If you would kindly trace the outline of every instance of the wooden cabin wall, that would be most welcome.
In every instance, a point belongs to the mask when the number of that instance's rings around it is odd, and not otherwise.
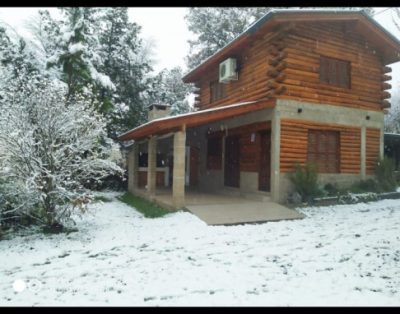
[[[239,79],[236,81],[232,81],[225,85],[226,97],[214,102],[210,103],[210,82],[219,80],[219,64],[216,65],[201,77],[200,81],[196,84],[200,89],[197,97],[199,109],[204,109],[237,103],[243,101],[249,101],[264,98],[270,89],[266,84],[267,76],[267,72],[270,67],[268,62],[272,57],[269,50],[272,43],[280,32],[277,31],[268,33],[262,38],[251,42],[249,46],[245,47],[241,53],[234,56],[237,60],[239,68]]]
[[[379,158],[380,142],[380,129],[374,128],[366,128],[366,174],[371,175],[375,174],[375,169]]]
[[[282,119],[281,124],[280,155],[280,171],[284,173],[293,172],[295,163],[305,164],[307,160],[308,129],[312,129],[316,130],[339,131],[340,133],[340,149],[339,153],[340,161],[340,173],[356,174],[360,174],[361,152],[361,129],[338,125],[330,124],[321,124],[302,120]]]
[[[283,83],[286,87],[286,91],[281,98],[292,99],[303,101],[324,103],[378,111],[382,110],[382,101],[389,96],[384,90],[383,82],[390,77],[384,77],[382,62],[377,51],[364,40],[361,35],[345,31],[343,23],[313,23],[309,24],[297,24],[295,28],[289,30],[283,40],[285,47],[283,51],[287,52],[286,67],[283,71],[287,77]],[[352,62],[351,63],[350,89],[323,83],[319,81],[320,55]]]
[[[207,73],[203,74],[196,84],[199,88],[197,99],[199,109],[203,109],[259,99],[267,97],[283,98],[316,103],[323,103],[379,111],[391,105],[387,100],[391,96],[386,90],[392,87],[386,82],[392,77],[386,73],[392,71],[387,67],[383,67],[377,50],[365,41],[362,36],[351,31],[351,27],[347,27],[342,22],[336,23],[309,22],[286,26],[282,25],[279,29],[270,32],[259,39],[254,39],[249,46],[243,48],[241,52],[231,56],[237,58],[239,69],[239,79],[225,85],[226,97],[210,103],[210,82],[218,80],[218,65],[213,66]],[[321,83],[319,77],[320,55],[345,60],[351,62],[351,87],[347,88]]]

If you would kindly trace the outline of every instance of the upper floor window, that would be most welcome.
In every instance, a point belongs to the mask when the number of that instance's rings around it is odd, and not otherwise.
[[[219,83],[218,81],[214,81],[210,83],[210,103],[214,102],[223,98],[226,96],[225,89],[225,84]]]
[[[323,56],[321,56],[320,61],[320,72],[319,74],[320,82],[333,85],[340,87],[346,88],[350,88],[351,66],[350,62],[348,61],[341,60]]]

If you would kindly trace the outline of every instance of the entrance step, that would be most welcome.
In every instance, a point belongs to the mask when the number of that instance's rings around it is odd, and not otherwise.
[[[257,192],[252,193],[248,192],[250,193],[241,193],[240,196],[245,198],[245,199],[258,201],[265,202],[270,202],[271,200],[271,198],[269,194],[265,193],[255,193]]]
[[[237,197],[255,201],[266,202],[270,202],[271,200],[270,193],[268,192],[257,191],[253,192],[243,192],[238,189],[229,188],[225,187],[224,189],[218,191],[218,194],[221,194],[227,196]]]

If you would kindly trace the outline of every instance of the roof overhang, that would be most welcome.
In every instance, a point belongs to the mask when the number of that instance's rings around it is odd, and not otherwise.
[[[364,11],[340,10],[271,10],[264,16],[254,23],[244,32],[184,76],[182,80],[186,83],[195,82],[198,76],[205,72],[211,66],[218,64],[227,58],[239,53],[250,41],[260,35],[272,30],[278,26],[286,23],[307,22],[324,21],[331,22],[335,21],[352,23],[354,31],[363,35],[376,47],[381,51],[383,62],[386,65],[400,61],[400,41],[384,28]]]
[[[169,117],[156,119],[135,128],[119,136],[118,140],[124,141],[131,140],[138,140],[155,135],[161,135],[180,130],[183,128],[187,128],[194,127],[242,115],[251,112],[264,109],[273,108],[275,105],[275,99],[269,99],[267,100],[261,100],[234,104],[226,106],[203,110],[195,112]]]

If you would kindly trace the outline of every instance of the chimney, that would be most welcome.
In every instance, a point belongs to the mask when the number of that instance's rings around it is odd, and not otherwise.
[[[148,107],[148,121],[164,117],[169,116],[171,111],[171,107],[169,105],[165,104],[153,104]]]

